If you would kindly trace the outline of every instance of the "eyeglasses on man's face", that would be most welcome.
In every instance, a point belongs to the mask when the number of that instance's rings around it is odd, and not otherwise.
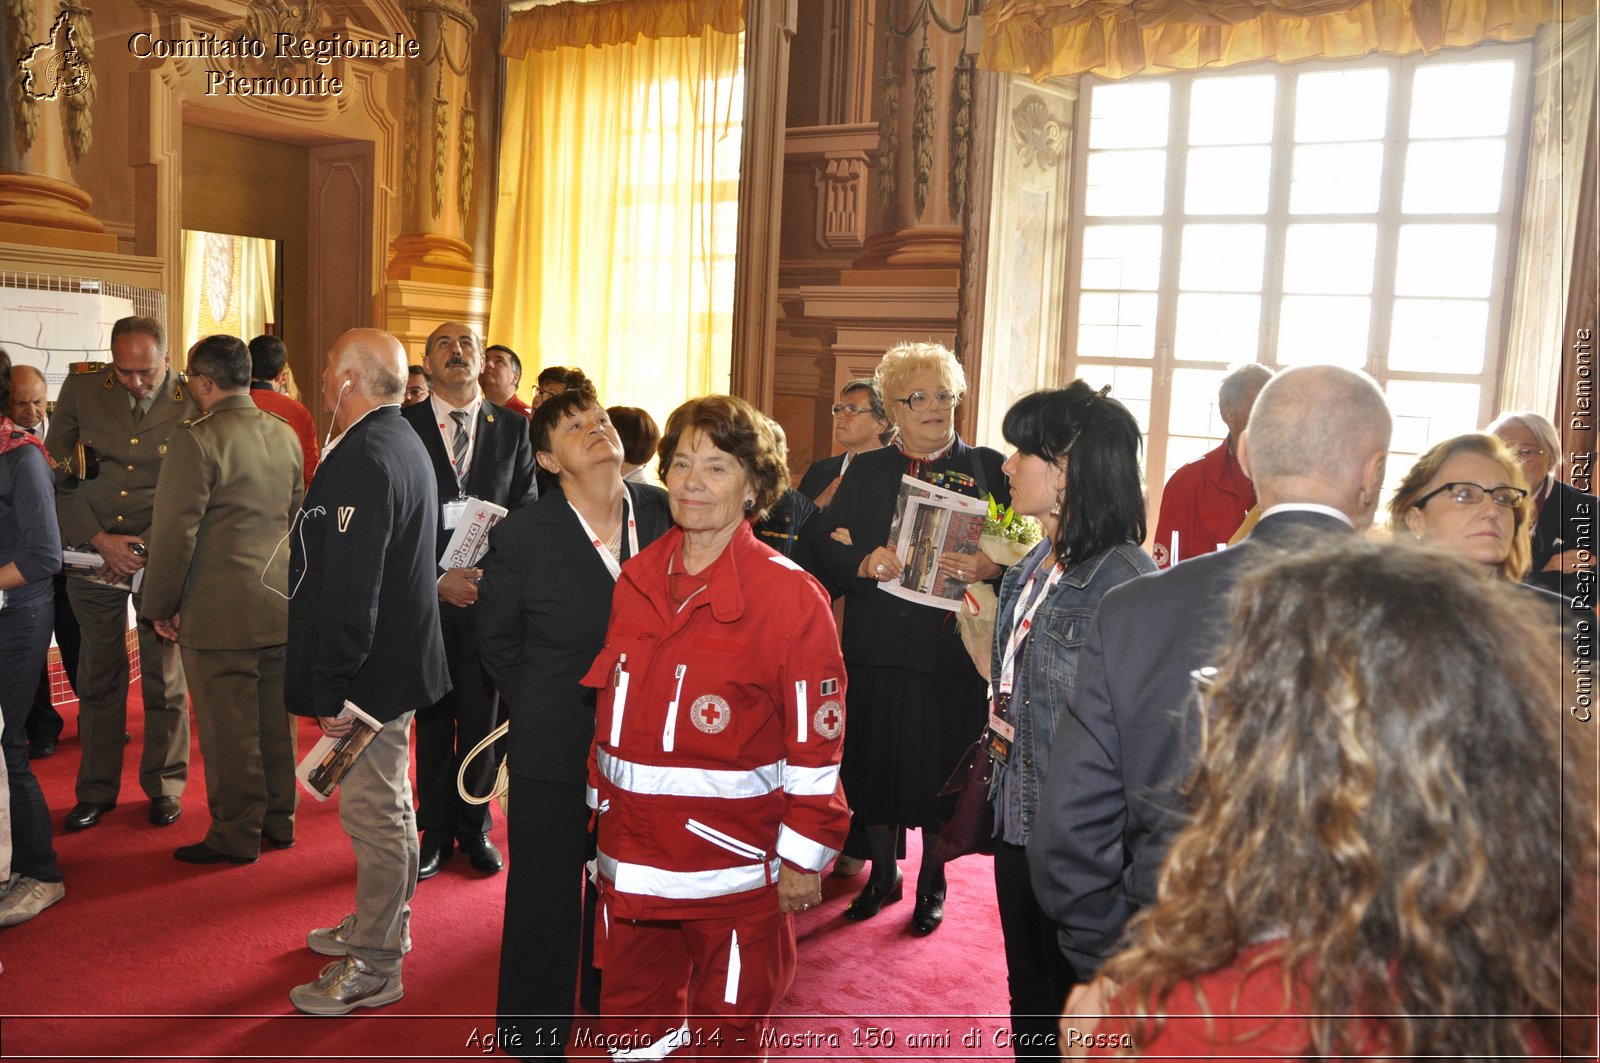
[[[921,413],[933,408],[942,411],[951,409],[959,403],[959,396],[951,390],[945,389],[932,394],[922,391],[916,391],[905,397],[895,400],[906,405],[912,412]]]
[[[1491,488],[1472,482],[1451,482],[1443,485],[1419,498],[1415,505],[1419,510],[1436,496],[1443,494],[1453,502],[1463,505],[1477,505],[1487,497],[1496,505],[1508,509],[1515,508],[1528,494],[1526,490],[1508,485],[1501,485]]]
[[[1510,448],[1514,457],[1520,462],[1526,462],[1541,456],[1546,452],[1540,447],[1525,445]]]
[[[862,414],[866,414],[871,413],[871,408],[859,406],[847,403],[836,403],[831,408],[831,412],[833,416],[837,417],[842,415],[852,417]]]

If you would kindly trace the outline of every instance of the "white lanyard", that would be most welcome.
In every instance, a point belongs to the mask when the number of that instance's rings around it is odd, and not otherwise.
[[[621,564],[590,527],[575,505],[568,499],[568,504],[576,517],[584,533],[589,539],[614,580],[620,578]],[[628,532],[628,557],[636,556],[639,550],[635,519],[633,515],[630,497],[624,492],[624,515]]]
[[[1013,614],[1013,626],[1003,654],[998,688],[1001,694],[1009,696],[1014,688],[1014,665],[1022,644],[1031,630],[1033,616],[1044,600],[1048,598],[1053,588],[1065,574],[1065,567],[1058,560],[1052,567],[1043,587],[1029,604],[1029,595],[1037,577],[1037,570],[1030,575],[1022,590]]]

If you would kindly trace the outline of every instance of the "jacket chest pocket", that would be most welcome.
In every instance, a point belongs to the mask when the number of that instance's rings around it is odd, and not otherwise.
[[[725,755],[731,744],[740,746],[747,715],[756,699],[747,681],[750,665],[736,645],[720,646],[716,642],[702,639],[695,642],[692,652],[666,654],[658,664],[665,701],[661,741],[662,751],[687,755]]]

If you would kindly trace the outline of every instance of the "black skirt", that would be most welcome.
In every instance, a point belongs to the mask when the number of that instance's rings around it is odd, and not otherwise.
[[[849,666],[846,733],[841,770],[847,800],[857,820],[865,826],[889,824],[924,826],[939,824],[948,817],[955,799],[937,796],[968,746],[977,739],[986,721],[986,683],[974,669],[958,674],[854,663]]]

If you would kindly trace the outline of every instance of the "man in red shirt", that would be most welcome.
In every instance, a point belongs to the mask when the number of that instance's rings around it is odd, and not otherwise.
[[[497,344],[486,348],[483,368],[480,374],[479,383],[485,396],[492,402],[512,410],[527,418],[531,418],[531,409],[517,392],[522,371],[520,359],[509,347]]]
[[[1256,491],[1237,459],[1235,447],[1259,392],[1272,375],[1272,370],[1256,362],[1237,368],[1225,376],[1218,390],[1219,413],[1229,432],[1221,445],[1173,473],[1162,495],[1152,555],[1161,569],[1180,561],[1212,552],[1230,541],[1256,502]]]
[[[287,358],[286,346],[278,337],[262,334],[249,342],[252,378],[249,393],[256,406],[285,420],[296,435],[303,455],[304,485],[309,488],[320,456],[313,419],[306,406],[280,391]]]

